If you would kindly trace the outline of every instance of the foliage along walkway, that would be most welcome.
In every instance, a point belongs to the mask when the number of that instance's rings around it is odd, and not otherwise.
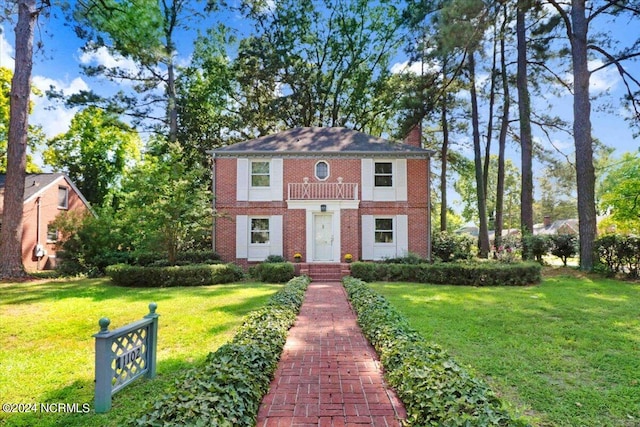
[[[406,418],[405,409],[393,391],[385,385],[375,351],[365,338],[356,321],[356,316],[349,305],[345,290],[340,282],[310,283],[295,326],[291,328],[269,392],[264,398],[258,411],[257,427],[286,426],[401,426],[400,420]]]

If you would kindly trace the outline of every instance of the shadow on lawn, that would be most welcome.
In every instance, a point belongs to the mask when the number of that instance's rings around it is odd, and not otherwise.
[[[159,301],[171,298],[177,292],[184,292],[194,296],[212,297],[221,292],[245,288],[246,284],[239,283],[202,286],[184,287],[144,288],[124,287],[113,285],[107,277],[97,279],[82,279],[62,281],[58,280],[41,282],[10,283],[0,283],[0,305],[33,303],[51,301],[69,298],[88,298],[94,301],[103,301],[113,299],[124,299],[130,301],[150,300]]]

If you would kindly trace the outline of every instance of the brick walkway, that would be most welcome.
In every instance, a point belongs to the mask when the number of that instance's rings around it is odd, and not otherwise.
[[[400,426],[399,418],[405,418],[406,414],[403,405],[384,382],[375,351],[366,340],[356,322],[356,318],[348,303],[345,291],[340,282],[322,283],[311,282],[296,323],[290,331],[273,382],[259,409],[257,427],[284,426]]]

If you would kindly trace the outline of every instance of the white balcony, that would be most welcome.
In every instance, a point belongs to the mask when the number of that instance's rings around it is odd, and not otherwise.
[[[345,183],[339,180],[339,182],[331,183],[311,183],[307,182],[299,183],[288,183],[288,200],[358,200],[358,183]]]

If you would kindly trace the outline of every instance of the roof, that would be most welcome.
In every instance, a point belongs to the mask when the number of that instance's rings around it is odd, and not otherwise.
[[[90,209],[88,201],[84,197],[79,190],[67,176],[63,173],[43,173],[39,174],[27,174],[25,177],[25,185],[23,201],[26,203],[27,201],[43,191],[50,186],[55,184],[61,180],[65,180],[68,185],[76,192],[85,205],[87,205]],[[6,180],[6,174],[0,174],[0,211],[2,211],[4,199],[4,191]]]
[[[277,153],[281,156],[311,156],[321,153],[325,156],[357,156],[366,155],[379,156],[424,158],[430,156],[432,151],[406,144],[395,142],[342,127],[303,127],[296,128],[230,145],[208,152],[216,156],[227,157],[246,156],[263,156]]]

